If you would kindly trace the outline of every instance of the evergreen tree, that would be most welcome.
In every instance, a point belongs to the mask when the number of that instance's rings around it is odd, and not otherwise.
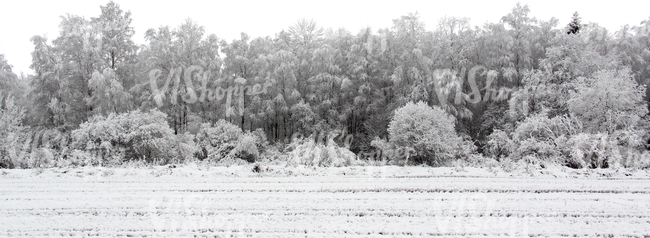
[[[567,26],[567,34],[575,34],[579,33],[580,29],[581,29],[581,25],[580,21],[581,19],[578,14],[578,12],[574,12],[571,21]]]

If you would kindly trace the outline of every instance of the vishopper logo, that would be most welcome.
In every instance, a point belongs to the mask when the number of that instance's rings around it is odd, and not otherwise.
[[[510,96],[511,93],[517,90],[517,88],[507,88],[503,87],[499,89],[493,87],[499,74],[496,70],[489,70],[484,66],[478,65],[471,68],[467,75],[467,80],[471,91],[469,94],[462,92],[464,80],[463,77],[468,69],[462,68],[460,72],[449,69],[436,69],[427,79],[427,85],[433,85],[439,100],[442,105],[448,105],[448,96],[455,91],[453,104],[457,105],[462,104],[464,100],[469,103],[476,104],[482,101],[487,102],[490,100],[503,100]],[[477,82],[477,76],[486,78],[485,86],[479,89]],[[480,94],[484,91],[483,95]]]
[[[382,161],[385,163],[389,163],[392,161],[401,161],[404,165],[408,164],[408,159],[411,155],[415,155],[416,153],[415,149],[411,147],[390,147],[388,148],[376,148],[367,152],[360,152],[358,156],[363,159],[371,159],[377,161]]]
[[[313,133],[308,137],[305,137],[302,133],[298,132],[294,133],[291,137],[292,142],[298,141],[313,140],[314,144],[318,144],[327,145],[328,141],[331,140],[335,142],[342,142],[344,147],[349,150],[354,140],[354,136],[352,134],[348,134],[346,130],[337,130],[339,129],[328,132],[326,131],[317,131]]]
[[[235,85],[228,86],[227,88],[218,87],[212,88],[208,88],[208,81],[211,75],[211,71],[205,71],[201,66],[192,66],[187,68],[180,67],[171,69],[167,75],[165,82],[162,88],[158,88],[158,82],[163,76],[163,71],[159,69],[154,69],[149,72],[149,81],[154,100],[158,107],[163,107],[167,94],[171,94],[169,100],[172,105],[178,104],[178,97],[180,96],[182,101],[188,104],[192,104],[197,102],[219,102],[225,98],[226,117],[237,114],[243,116],[244,108],[244,95],[251,96],[268,93],[267,89],[272,85],[268,81],[263,84],[245,85],[246,80],[242,78],[235,79]],[[200,86],[197,90],[194,85],[194,81],[200,82]],[[181,75],[183,80],[184,85],[181,85]],[[169,90],[173,80],[173,84]]]

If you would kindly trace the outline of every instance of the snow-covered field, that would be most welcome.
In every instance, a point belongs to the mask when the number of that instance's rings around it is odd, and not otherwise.
[[[212,168],[185,166],[171,169],[165,167],[130,169],[91,168],[30,170],[0,170],[0,236],[48,237],[53,236],[125,236],[184,237],[188,236],[233,237],[336,237],[369,236],[375,237],[432,236],[628,236],[641,237],[650,235],[650,174],[644,170],[631,173],[611,171],[551,171],[532,176],[469,168],[464,169],[411,167],[294,168],[264,167],[261,174],[251,172],[252,166],[240,166]]]

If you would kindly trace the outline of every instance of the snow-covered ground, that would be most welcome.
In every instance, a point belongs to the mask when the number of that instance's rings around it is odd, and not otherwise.
[[[26,170],[0,170],[0,236],[48,237],[53,236],[127,236],[182,237],[195,235],[225,237],[321,237],[380,236],[391,237],[414,236],[612,236],[650,236],[650,175],[647,171],[583,170],[549,170],[536,173],[508,173],[498,170],[469,168],[381,167],[315,168],[304,167],[262,166],[262,173],[252,173],[252,166],[210,167],[185,165],[174,168],[163,167],[145,168],[93,168]]]

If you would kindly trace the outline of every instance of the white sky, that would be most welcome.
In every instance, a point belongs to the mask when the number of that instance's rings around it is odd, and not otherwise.
[[[618,30],[623,24],[638,25],[644,20],[650,17],[650,1],[641,1],[619,0],[615,2],[599,3],[595,1],[517,0],[482,1],[478,0],[438,1],[418,1],[404,0],[387,2],[377,1],[332,0],[315,2],[282,0],[262,1],[210,1],[188,0],[170,2],[115,0],[122,10],[131,11],[135,32],[134,41],[138,44],[144,44],[143,34],[147,29],[167,25],[173,28],[181,24],[188,17],[205,27],[207,34],[215,33],[219,38],[229,41],[238,38],[241,32],[247,32],[251,37],[272,36],[304,17],[314,19],[320,26],[336,28],[345,27],[355,35],[362,27],[369,26],[374,30],[391,26],[393,20],[416,10],[427,25],[427,30],[433,30],[442,16],[469,17],[473,25],[482,25],[486,22],[497,22],[503,16],[510,12],[517,2],[528,5],[531,11],[530,16],[545,20],[555,17],[559,19],[559,27],[565,27],[574,11],[578,11],[584,23],[595,22],[607,28],[610,32]],[[100,5],[105,5],[109,0],[0,0],[0,53],[4,53],[10,64],[14,66],[14,73],[34,73],[30,68],[33,46],[29,39],[35,35],[47,35],[49,40],[57,38],[60,16],[70,13],[88,18],[100,16]]]

